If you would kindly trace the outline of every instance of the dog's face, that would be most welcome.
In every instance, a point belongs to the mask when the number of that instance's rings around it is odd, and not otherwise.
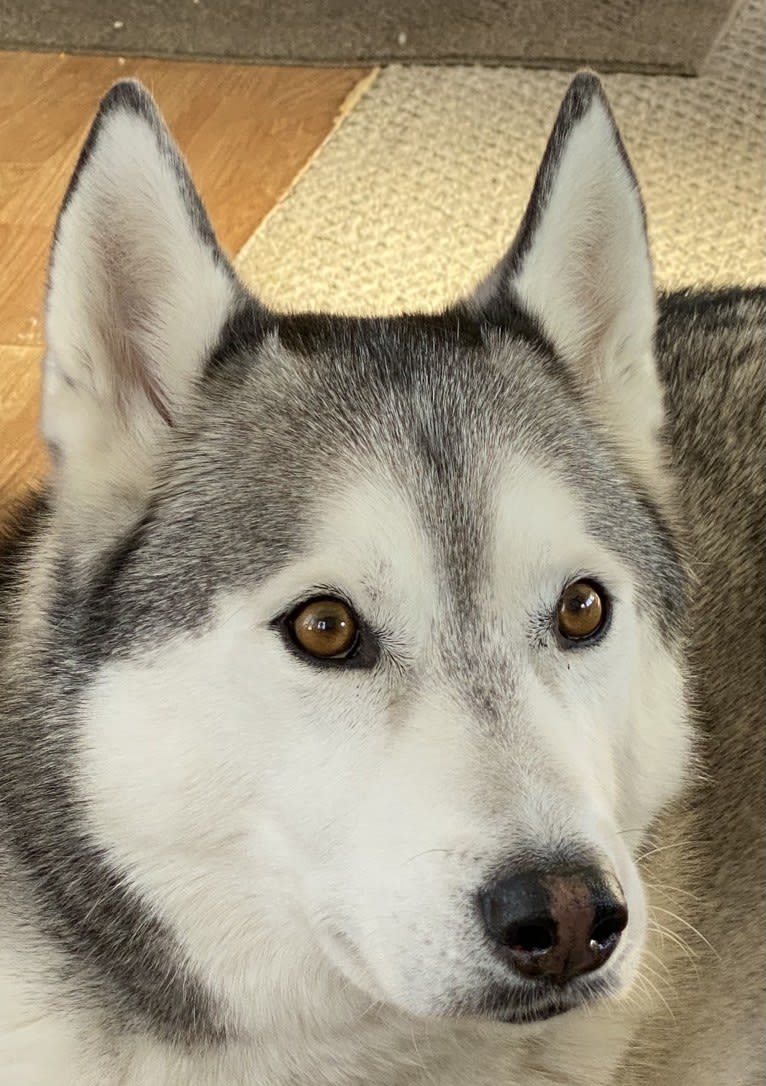
[[[91,835],[174,932],[203,981],[232,1001],[267,986],[295,995],[328,967],[369,997],[419,1015],[484,1014],[516,1022],[545,1017],[629,985],[639,962],[647,922],[635,854],[651,822],[681,786],[689,748],[677,652],[684,579],[662,511],[661,398],[652,362],[653,301],[640,200],[596,81],[580,76],[562,108],[530,210],[512,252],[471,298],[443,316],[379,320],[274,316],[245,294],[217,249],[204,213],[147,97],[130,84],[116,88],[105,102],[60,219],[52,264],[44,422],[56,459],[57,522],[82,618],[79,651],[89,677],[77,708],[77,789]]]

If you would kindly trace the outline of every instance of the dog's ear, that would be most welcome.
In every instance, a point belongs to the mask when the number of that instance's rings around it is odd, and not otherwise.
[[[192,398],[196,380],[227,319],[243,291],[220,248],[186,168],[147,90],[133,81],[117,83],[104,97],[80,156],[58,217],[51,257],[46,308],[47,351],[44,368],[42,424],[54,457],[57,495],[80,518],[87,508],[106,507],[119,518],[119,507],[139,506],[149,489],[159,446]]]
[[[635,178],[599,80],[586,71],[575,76],[561,105],[520,230],[508,254],[476,291],[467,305],[485,319],[501,321],[504,310],[518,304],[535,318],[550,343],[600,405],[611,428],[617,432],[637,458],[650,457],[662,413],[662,398],[653,358],[653,343],[656,323],[655,296],[642,201]]]

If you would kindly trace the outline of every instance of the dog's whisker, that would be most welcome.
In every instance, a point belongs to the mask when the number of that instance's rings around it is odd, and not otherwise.
[[[689,890],[685,889],[669,884],[644,881],[648,889],[659,892],[672,900],[671,894],[675,893],[695,901],[702,901],[700,895],[696,894]]]
[[[674,919],[695,934],[708,948],[715,956],[720,961],[720,954],[705,936],[689,921],[668,909],[653,903],[651,907],[655,910],[662,912]]]
[[[428,855],[441,853],[442,854],[449,854],[455,851],[453,849],[443,848],[434,848],[430,849],[427,849],[412,856],[402,862],[402,867],[422,857]]]
[[[641,978],[644,983],[648,985],[667,1010],[670,1019],[675,1023],[676,1021],[675,1015],[669,1003],[666,998],[661,992],[655,983],[643,972],[641,974]],[[646,964],[643,968],[649,968]],[[652,974],[656,976],[658,974]]]
[[[636,858],[636,863],[640,864],[653,855],[673,849],[683,847],[686,842],[673,842],[665,845],[653,847]]]
[[[649,929],[654,932],[662,939],[666,938],[673,942],[685,953],[692,963],[695,963],[695,970],[698,956],[697,952],[679,934],[653,920],[649,924]]]

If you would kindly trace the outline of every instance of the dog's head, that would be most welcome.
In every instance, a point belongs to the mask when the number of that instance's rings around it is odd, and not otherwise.
[[[519,234],[507,256],[472,295],[443,314],[374,320],[271,313],[244,289],[219,248],[201,202],[148,94],[122,82],[106,96],[85,147],[58,221],[50,271],[43,423],[54,458],[53,529],[67,596],[57,613],[79,676],[73,777],[80,829],[141,901],[169,927],[196,975],[226,1002],[277,989],[301,1003],[318,977],[339,974],[366,995],[417,1015],[483,1014],[517,1022],[545,1017],[631,983],[645,938],[645,906],[635,855],[651,822],[681,787],[689,746],[679,661],[684,576],[666,517],[667,489],[662,448],[663,399],[653,360],[655,302],[641,199],[611,114],[595,76],[580,75],[565,97]]]

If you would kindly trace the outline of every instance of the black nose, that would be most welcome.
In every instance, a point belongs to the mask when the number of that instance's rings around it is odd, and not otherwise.
[[[582,868],[562,872],[529,870],[504,876],[480,891],[479,902],[486,929],[500,955],[524,978],[545,978],[559,986],[573,978],[596,970],[606,962],[615,950],[628,921],[628,911],[621,888],[616,879],[595,868]]]

